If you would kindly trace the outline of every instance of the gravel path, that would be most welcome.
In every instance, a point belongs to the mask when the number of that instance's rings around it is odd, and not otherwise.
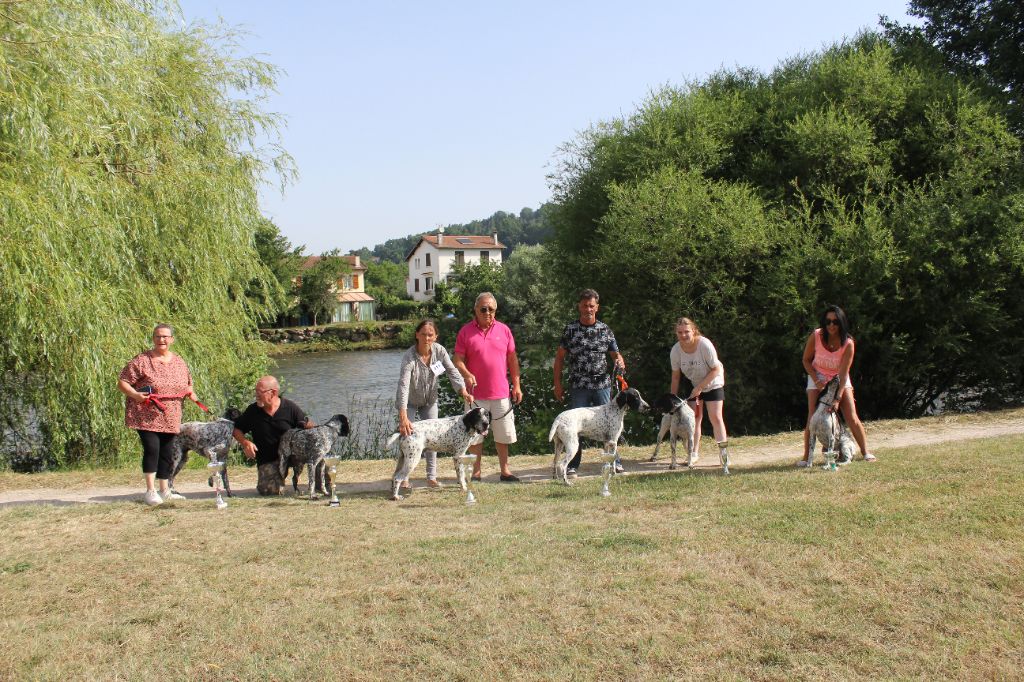
[[[879,465],[884,465],[886,450],[910,446],[948,444],[965,440],[1012,435],[1024,435],[1024,412],[1015,409],[1002,416],[998,413],[980,419],[970,416],[870,423],[866,425],[871,448],[879,455]],[[133,501],[141,501],[141,485],[129,486],[14,489],[0,492],[0,507],[25,504],[53,504],[57,505]],[[733,470],[762,466],[794,463],[800,454],[800,433],[773,436],[766,442],[754,442],[765,439],[735,440],[730,449]],[[340,483],[337,489],[340,496],[388,491],[392,464],[383,460],[369,480]],[[628,474],[656,473],[667,470],[669,452],[665,443],[658,462],[653,464],[646,461],[652,448],[629,448],[622,450]],[[551,471],[550,457],[521,456],[512,458],[513,468],[524,482],[550,481]],[[213,499],[213,491],[207,486],[202,470],[186,470],[176,488],[190,499]],[[231,473],[236,497],[255,497],[255,471],[236,468]],[[600,476],[600,464],[589,449],[580,473],[581,478]],[[718,459],[712,445],[704,448],[697,469],[718,469]],[[413,488],[423,487],[421,467],[414,475]],[[484,476],[484,483],[497,482],[497,472]],[[451,486],[455,477],[443,478],[447,473],[442,465],[442,481]],[[344,480],[346,473],[343,464],[338,476]],[[709,445],[710,439],[705,436],[704,443]]]

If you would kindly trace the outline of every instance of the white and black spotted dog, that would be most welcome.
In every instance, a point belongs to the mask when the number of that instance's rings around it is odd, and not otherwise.
[[[567,475],[567,466],[570,459],[578,451],[580,438],[585,437],[602,443],[607,453],[616,453],[618,439],[623,429],[624,415],[629,408],[643,413],[650,408],[636,389],[630,388],[621,392],[610,402],[601,406],[569,409],[559,414],[555,419],[549,433],[549,441],[554,442],[554,463],[553,478],[562,480],[566,485],[571,485]]]
[[[173,467],[168,483],[172,491],[175,478],[188,461],[189,452],[194,451],[213,462],[220,462],[224,460],[233,441],[232,436],[235,421],[242,415],[237,408],[228,408],[223,417],[211,422],[188,422],[181,424],[180,430],[173,440]],[[226,466],[223,472],[223,483],[228,496],[232,496]],[[213,486],[212,476],[208,483]]]
[[[330,452],[338,438],[348,435],[350,431],[347,417],[341,414],[336,414],[323,425],[307,429],[303,428],[291,429],[282,434],[278,450],[280,475],[283,481],[289,467],[293,469],[292,483],[294,491],[298,494],[298,480],[299,472],[304,464],[308,471],[308,491],[309,499],[315,499],[318,490],[326,493],[328,485],[324,457]]]
[[[817,408],[811,418],[809,427],[810,439],[808,467],[813,466],[815,451],[816,441],[821,443],[824,450],[829,450],[837,452],[836,460],[838,464],[845,464],[853,460],[854,448],[854,442],[843,425],[838,412],[830,409],[839,391],[839,379],[838,375],[829,381],[819,395]]]
[[[692,467],[697,458],[695,451],[695,430],[696,424],[694,411],[687,402],[676,395],[671,393],[660,396],[653,404],[653,408],[664,413],[662,418],[655,449],[649,461],[655,463],[660,446],[667,433],[670,437],[671,463],[669,468],[673,470],[677,468],[676,440],[681,439],[686,448],[687,458],[686,466]]]
[[[389,447],[399,440],[399,451],[398,460],[392,482],[391,500],[400,500],[399,489],[402,482],[407,480],[419,462],[425,449],[433,450],[439,453],[451,453],[455,462],[458,482],[464,492],[467,488],[463,469],[458,466],[458,457],[464,455],[470,446],[481,443],[489,430],[491,419],[491,413],[486,408],[476,407],[461,415],[444,418],[420,420],[412,423],[413,432],[408,436],[402,436],[398,433],[392,434],[386,443]]]

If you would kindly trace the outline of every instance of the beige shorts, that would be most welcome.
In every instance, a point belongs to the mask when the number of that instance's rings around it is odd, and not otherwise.
[[[490,411],[492,418],[490,429],[496,443],[512,444],[518,441],[514,421],[514,411],[509,411],[511,404],[510,398],[497,400],[488,400],[482,399],[476,400],[476,404]],[[505,415],[502,419],[498,418]]]
[[[814,378],[808,375],[807,380],[807,384],[806,391],[813,391],[818,390],[814,382]],[[847,381],[844,388],[848,388],[852,390],[852,383],[848,376]],[[825,381],[825,376],[820,373],[816,373],[818,381]]]

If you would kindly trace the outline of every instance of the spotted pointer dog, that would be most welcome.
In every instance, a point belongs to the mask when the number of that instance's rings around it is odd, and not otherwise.
[[[232,436],[235,421],[242,415],[237,408],[228,408],[222,418],[209,422],[188,422],[181,424],[180,430],[173,440],[172,473],[168,482],[170,489],[173,490],[174,479],[188,461],[189,451],[194,451],[213,462],[223,461],[233,441]],[[226,466],[223,472],[223,479],[225,490],[228,496],[232,496]],[[213,486],[212,476],[208,483]]]
[[[298,478],[300,470],[304,464],[308,470],[308,494],[310,500],[315,499],[318,490],[326,493],[328,484],[324,457],[330,452],[338,438],[350,435],[348,418],[341,414],[336,414],[323,425],[307,429],[303,428],[291,429],[282,434],[278,450],[280,475],[282,482],[290,466],[293,470],[292,482],[294,491],[298,494]]]
[[[419,462],[425,449],[452,454],[455,462],[458,481],[464,492],[467,488],[463,468],[458,466],[458,457],[464,455],[470,446],[482,442],[488,432],[491,420],[491,413],[486,408],[476,407],[464,414],[445,418],[419,420],[412,423],[413,431],[409,436],[402,436],[397,432],[391,435],[386,444],[390,447],[397,441],[399,445],[399,455],[392,481],[391,500],[400,500],[399,489],[402,482],[407,480]]]
[[[562,480],[566,485],[572,485],[567,476],[567,466],[570,459],[578,449],[580,438],[585,437],[602,443],[607,453],[615,453],[618,439],[623,429],[623,422],[626,411],[632,409],[642,412],[648,411],[649,406],[635,388],[630,388],[617,394],[611,402],[601,406],[576,408],[564,411],[555,418],[549,433],[549,439],[554,445],[554,463],[553,478]]]

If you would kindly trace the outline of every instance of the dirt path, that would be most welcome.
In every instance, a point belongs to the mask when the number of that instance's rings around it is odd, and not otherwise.
[[[879,457],[879,465],[884,465],[887,450],[910,446],[949,444],[964,440],[1024,434],[1024,409],[999,413],[867,423],[869,444]],[[65,504],[141,501],[141,486],[127,486],[12,489],[0,492],[0,507],[25,504]],[[761,466],[793,464],[801,453],[800,433],[787,433],[764,438],[737,439],[731,442],[731,466],[736,470]],[[389,490],[389,477],[394,466],[388,459],[375,462],[360,462],[359,471],[350,471],[343,465],[339,472],[338,495],[382,494]],[[666,443],[657,464],[646,462],[652,447],[623,448],[622,453],[628,474],[656,473],[666,471],[669,454]],[[513,456],[512,467],[524,482],[542,482],[551,480],[551,461],[549,456]],[[212,499],[213,495],[201,470],[185,470],[177,486],[179,491],[191,499]],[[255,497],[255,472],[251,469],[234,468],[230,474],[235,497]],[[714,469],[718,467],[717,454],[712,447],[704,447],[697,469]],[[580,472],[582,478],[600,476],[600,461],[588,455]],[[423,487],[422,468],[415,473],[414,488]],[[484,475],[484,483],[497,483],[497,471]],[[441,465],[442,481],[451,487],[455,477],[444,478],[448,471]]]

